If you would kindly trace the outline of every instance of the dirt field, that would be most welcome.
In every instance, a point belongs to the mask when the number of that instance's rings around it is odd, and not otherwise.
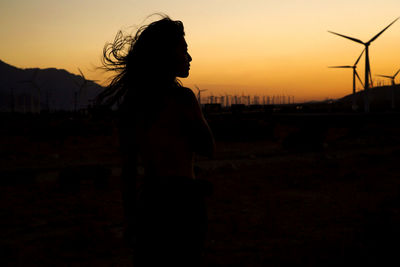
[[[214,194],[207,200],[209,212],[209,229],[205,262],[209,266],[388,266],[398,259],[400,231],[400,133],[399,114],[352,115],[340,114],[299,115],[287,114],[276,115],[254,114],[250,116],[208,116],[217,139],[217,154],[214,160],[198,159],[199,176],[214,183]],[[1,231],[0,236],[1,266],[132,266],[130,249],[123,242],[122,206],[120,188],[120,168],[116,135],[110,119],[71,119],[67,116],[42,118],[21,116],[11,118],[5,115],[0,118],[4,127],[0,131],[0,201]]]

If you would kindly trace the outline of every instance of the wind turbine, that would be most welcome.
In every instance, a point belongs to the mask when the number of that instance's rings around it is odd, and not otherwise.
[[[74,110],[77,111],[77,109],[80,104],[80,102],[82,94],[83,89],[88,85],[88,82],[97,82],[98,80],[87,80],[80,68],[78,68],[78,70],[80,74],[79,76],[83,79],[83,82],[81,83],[75,80],[74,81],[75,83],[78,87],[78,91],[75,91],[74,94]]]
[[[199,88],[196,84],[195,87],[197,90],[198,91],[197,96],[199,105],[201,105],[201,92],[206,91],[208,90],[206,89],[199,89]]]
[[[231,105],[231,104],[229,100],[229,99],[231,96],[232,95],[228,95],[225,91],[224,93],[225,97],[226,104],[225,102],[227,108],[228,107]]]
[[[398,17],[381,31],[377,34],[371,39],[367,42],[364,42],[356,38],[351,37],[340,34],[335,32],[329,31],[327,31],[331,33],[353,41],[361,44],[365,46],[365,83],[364,81],[365,99],[365,111],[369,113],[369,105],[368,92],[370,85],[369,80],[371,76],[370,64],[369,55],[369,47],[371,43],[375,40],[385,31],[394,23],[400,18],[400,17]]]
[[[30,83],[33,87],[33,88],[37,90],[38,95],[38,99],[37,112],[40,113],[41,109],[41,92],[40,88],[36,82],[36,78],[39,70],[37,67],[35,70],[34,68],[34,72],[31,79],[22,81],[22,83]],[[31,91],[31,111],[33,114],[34,110],[34,103],[33,94]],[[32,88],[31,89],[32,91]]]
[[[400,71],[400,68],[393,76],[383,75],[375,75],[377,76],[391,79],[391,83],[393,86],[396,85],[395,82],[395,78]]]
[[[393,76],[383,75],[375,75],[378,76],[386,78],[391,79],[392,91],[392,109],[396,108],[395,107],[395,79],[398,74],[399,74],[400,70],[400,68]]]
[[[365,50],[362,51],[362,52],[354,64],[355,65],[349,66],[350,65],[342,66],[331,66],[328,68],[349,68],[353,69],[353,102],[352,106],[353,110],[355,110],[357,109],[356,102],[356,77],[357,77],[361,84],[364,86],[356,70],[357,66],[358,63]]]
[[[222,108],[225,104],[225,96],[221,94],[219,96],[221,106]]]
[[[209,97],[209,104],[214,104],[214,96],[212,93]]]

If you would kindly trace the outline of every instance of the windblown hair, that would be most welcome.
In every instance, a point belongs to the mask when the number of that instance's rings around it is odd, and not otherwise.
[[[182,86],[176,76],[176,49],[179,42],[184,36],[184,28],[181,21],[173,21],[167,16],[163,15],[161,19],[144,26],[140,27],[134,36],[125,34],[121,31],[118,32],[113,43],[108,43],[104,46],[102,59],[103,67],[106,71],[113,71],[117,73],[103,92],[99,94],[96,100],[97,104],[109,107],[128,101],[143,105],[152,99],[166,93],[166,89],[174,87]]]

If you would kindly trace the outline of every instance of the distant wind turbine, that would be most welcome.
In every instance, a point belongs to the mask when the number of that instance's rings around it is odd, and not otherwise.
[[[225,96],[221,94],[220,95],[219,97],[221,106],[224,106],[225,102]]]
[[[356,61],[352,66],[347,65],[343,66],[329,66],[329,68],[349,68],[353,69],[353,102],[352,106],[353,110],[355,110],[357,109],[356,102],[356,77],[357,77],[361,84],[364,86],[356,70],[357,66],[358,63],[365,50],[364,49]]]
[[[199,88],[196,84],[195,87],[197,90],[198,91],[197,96],[199,105],[201,105],[201,92],[207,91],[207,89],[199,89]]]
[[[395,79],[399,72],[400,72],[400,68],[393,76],[383,75],[375,75],[377,76],[386,78],[391,79],[391,83],[392,85],[396,85],[395,83]]]
[[[385,31],[394,23],[400,18],[400,17],[398,17],[386,27],[367,42],[364,42],[358,39],[340,34],[335,32],[329,31],[327,31],[331,33],[348,39],[361,44],[365,46],[365,78],[364,83],[365,97],[365,111],[369,113],[369,107],[368,90],[370,85],[369,80],[371,76],[370,64],[369,55],[369,47],[371,43],[375,40]]]
[[[32,85],[33,89],[36,89],[38,94],[38,104],[36,105],[37,111],[39,114],[41,110],[41,91],[39,86],[36,82],[36,78],[39,70],[37,67],[35,70],[34,68],[34,72],[31,79],[22,81],[22,83],[29,83]],[[32,91],[31,92],[31,112],[33,113],[35,112],[34,107],[34,100]],[[31,89],[32,90],[32,87]]]
[[[74,94],[74,109],[76,112],[79,105],[80,105],[82,93],[85,87],[87,87],[89,81],[90,82],[97,82],[98,80],[87,80],[80,68],[78,68],[78,70],[80,74],[79,76],[83,79],[83,82],[81,83],[75,80],[74,81],[75,83],[78,87],[78,91],[75,91]]]
[[[231,105],[230,101],[230,97],[232,97],[232,95],[229,95],[225,92],[224,91],[226,103],[226,107],[227,107]]]
[[[398,74],[399,74],[400,70],[400,68],[393,76],[381,75],[375,75],[378,76],[386,78],[391,79],[392,91],[392,101],[391,106],[392,104],[392,109],[396,108],[395,107],[395,79]]]

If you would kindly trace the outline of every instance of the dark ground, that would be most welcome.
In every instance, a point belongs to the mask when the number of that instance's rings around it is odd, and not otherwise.
[[[397,266],[400,234],[400,114],[284,114],[268,115],[260,113],[243,116],[220,115],[208,116],[217,139],[217,155],[214,160],[198,159],[199,177],[207,179],[214,184],[214,194],[207,200],[209,211],[209,232],[207,241],[206,266]],[[123,242],[122,206],[120,188],[120,170],[116,134],[110,119],[69,119],[67,115],[47,117],[8,116],[2,115],[1,120],[4,127],[0,129],[0,228],[0,266],[132,266],[129,248]]]

